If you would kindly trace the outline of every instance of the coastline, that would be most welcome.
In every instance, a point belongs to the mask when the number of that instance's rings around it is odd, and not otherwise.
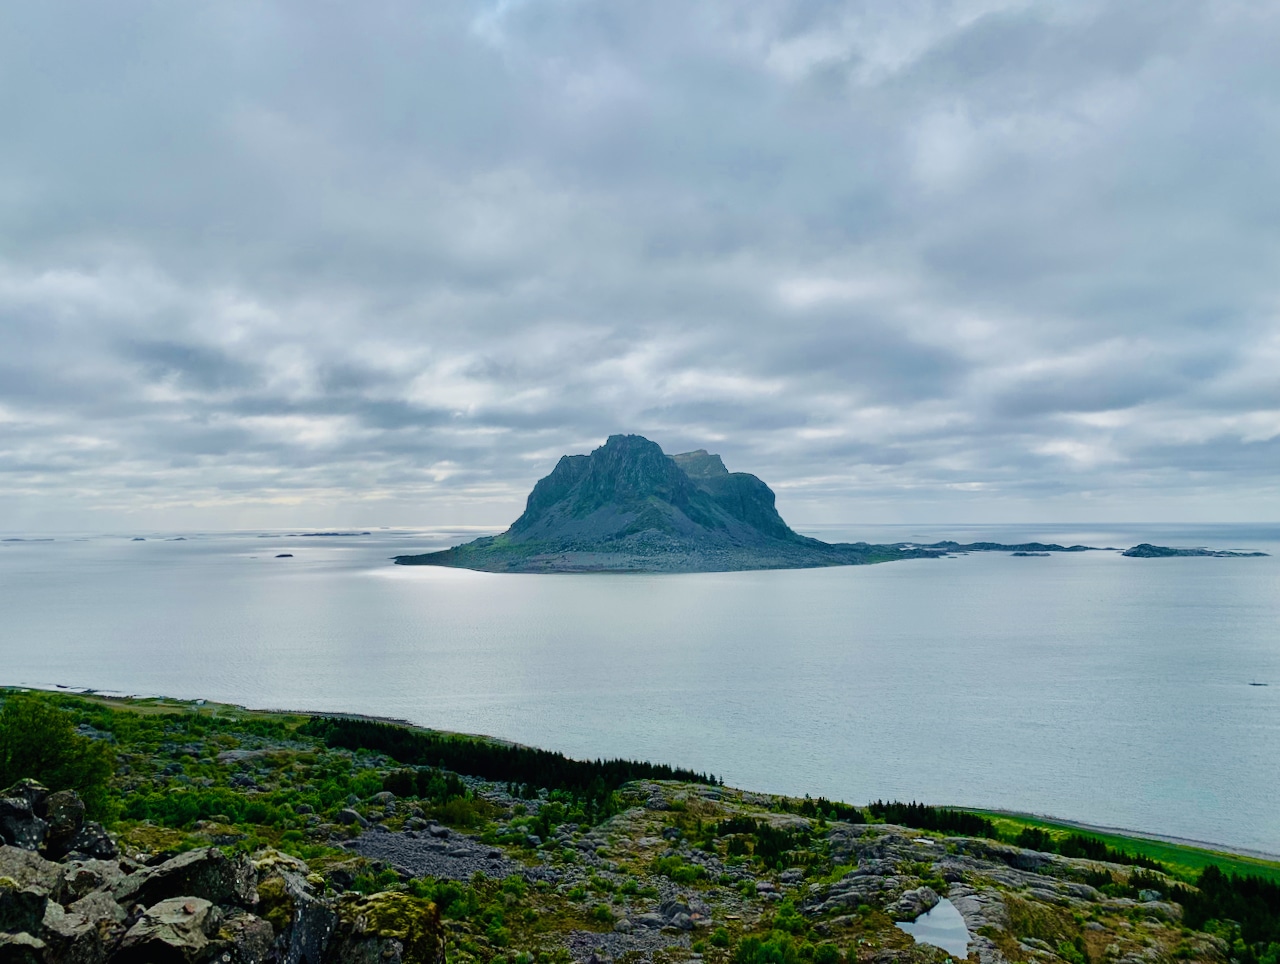
[[[1031,821],[1096,834],[1163,843],[1177,847],[1203,851],[1210,854],[1221,854],[1269,863],[1280,863],[1280,853],[1276,853],[1147,831],[1101,825],[1044,814],[1004,809],[974,808],[955,807],[955,809],[973,813]]]
[[[248,716],[316,717],[325,719],[362,721],[401,727],[418,732],[487,742],[502,746],[545,750],[492,735],[426,727],[407,719],[380,715],[308,709],[254,708],[239,704],[179,699],[161,695],[120,694],[62,686],[17,686],[0,683],[0,691],[31,690],[58,695],[71,695],[125,708],[139,709],[139,703],[150,705],[161,711],[173,711],[193,708],[224,710]],[[1280,871],[1280,854],[1248,848],[1136,829],[1110,826],[1034,812],[1005,809],[934,804],[940,808],[986,816],[1006,818],[1113,837],[1123,841],[1149,841],[1199,853],[1210,859],[1216,855],[1274,865]],[[795,788],[795,796],[805,796],[806,788]],[[731,788],[746,793],[755,792],[748,788]]]
[[[379,960],[419,964],[625,964],[976,964],[1132,964],[1176,960],[1197,964],[1268,964],[1269,942],[1280,935],[1280,865],[1131,837],[1091,836],[1022,818],[896,801],[855,804],[730,788],[711,775],[638,760],[578,760],[547,750],[434,731],[367,715],[282,712],[190,699],[112,697],[23,687],[0,689],[4,733],[114,761],[67,784],[67,775],[36,762],[4,793],[8,816],[0,826],[0,898],[20,886],[30,913],[5,918],[0,944],[51,952],[25,961],[178,959],[259,961],[308,959],[318,964]],[[907,927],[940,905],[955,926],[946,934]]]

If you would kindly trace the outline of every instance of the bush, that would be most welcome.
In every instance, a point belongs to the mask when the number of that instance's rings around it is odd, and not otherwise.
[[[836,945],[829,943],[823,943],[818,945],[814,952],[813,959],[814,964],[838,964],[841,958],[840,951]]]
[[[762,941],[758,938],[752,937],[744,938],[739,944],[733,956],[734,964],[796,964],[801,959],[796,947],[788,935],[778,935],[767,941]]]
[[[24,778],[34,779],[52,790],[76,790],[84,801],[89,816],[99,819],[110,817],[108,784],[114,768],[114,752],[106,743],[90,739],[77,733],[68,714],[39,698],[15,695],[7,698],[0,713],[0,790]]]

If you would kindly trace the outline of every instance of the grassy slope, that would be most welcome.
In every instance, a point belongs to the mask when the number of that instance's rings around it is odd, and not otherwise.
[[[1280,863],[1253,857],[1146,838],[1129,836],[1095,830],[1027,815],[981,810],[967,810],[991,820],[1002,835],[1011,838],[1024,828],[1036,828],[1063,835],[1074,833],[1096,838],[1114,848],[1150,857],[1161,862],[1177,875],[1192,881],[1206,866],[1215,865],[1227,873],[1255,875],[1280,883]]]

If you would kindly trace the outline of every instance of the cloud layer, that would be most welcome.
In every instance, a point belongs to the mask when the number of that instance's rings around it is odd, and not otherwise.
[[[772,484],[791,521],[1273,519],[1280,487],[1280,109],[1280,3],[1043,3],[1008,0],[704,3],[519,0],[361,3],[77,4],[55,2],[0,7],[0,527],[506,523],[561,452],[586,451],[614,431],[643,432],[671,451],[707,446]]]

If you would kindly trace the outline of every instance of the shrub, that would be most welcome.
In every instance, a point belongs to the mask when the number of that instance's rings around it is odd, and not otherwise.
[[[612,923],[614,919],[613,911],[605,904],[597,904],[591,909],[590,914],[591,919],[601,923]]]
[[[777,935],[766,942],[754,937],[744,938],[739,944],[733,956],[734,964],[796,964],[801,959],[798,951],[788,935]]]
[[[53,790],[74,790],[80,794],[91,817],[102,819],[110,816],[108,784],[114,768],[114,751],[105,743],[82,736],[75,731],[70,715],[40,698],[14,695],[7,698],[0,713],[0,790],[24,778],[32,778]]]

